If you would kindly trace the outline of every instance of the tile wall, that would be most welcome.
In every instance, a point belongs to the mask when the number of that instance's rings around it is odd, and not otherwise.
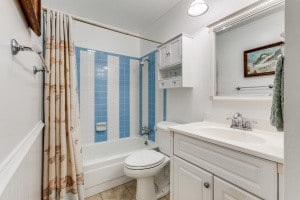
[[[83,144],[87,144],[123,138],[139,136],[142,126],[148,126],[153,129],[157,121],[163,121],[166,117],[166,91],[158,89],[158,83],[156,77],[157,72],[156,65],[156,52],[153,52],[142,58],[148,57],[149,61],[144,67],[140,67],[140,58],[136,58],[132,57],[78,47],[76,47],[76,60],[78,71],[78,75],[81,122],[81,131]],[[106,122],[107,129],[103,131],[96,131],[96,124],[100,122]],[[155,140],[155,133],[152,131],[148,139]]]

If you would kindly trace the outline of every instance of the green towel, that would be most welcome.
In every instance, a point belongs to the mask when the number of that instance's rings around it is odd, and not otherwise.
[[[284,115],[283,117],[284,109],[284,59],[282,56],[278,61],[276,68],[274,83],[273,94],[273,101],[271,111],[271,124],[276,127],[278,131],[283,131],[284,129]]]

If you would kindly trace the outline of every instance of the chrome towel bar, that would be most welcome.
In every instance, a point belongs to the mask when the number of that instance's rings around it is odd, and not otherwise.
[[[272,89],[273,87],[273,86],[271,83],[270,85],[262,86],[249,86],[241,87],[239,86],[235,88],[238,92],[239,91],[243,89],[250,89],[254,88],[252,89],[259,88],[267,88]]]
[[[44,72],[49,73],[49,71],[45,63],[45,61],[43,57],[42,56],[42,51],[36,51],[31,47],[21,45],[14,39],[12,39],[11,42],[11,49],[12,55],[16,55],[21,51],[28,51],[36,53],[39,57],[42,63],[43,67],[42,69],[37,69],[37,67],[35,66],[33,66],[33,73],[36,74],[38,72]]]

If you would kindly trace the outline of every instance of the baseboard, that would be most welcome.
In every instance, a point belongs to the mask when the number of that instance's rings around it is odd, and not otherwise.
[[[37,138],[42,131],[44,124],[42,121],[39,121],[27,135],[14,149],[6,158],[0,165],[0,197],[5,189],[14,175],[27,154]]]

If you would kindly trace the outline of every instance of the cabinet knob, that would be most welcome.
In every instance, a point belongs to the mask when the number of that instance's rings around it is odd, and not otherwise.
[[[209,188],[210,186],[211,185],[207,182],[204,182],[204,186],[205,188]]]

